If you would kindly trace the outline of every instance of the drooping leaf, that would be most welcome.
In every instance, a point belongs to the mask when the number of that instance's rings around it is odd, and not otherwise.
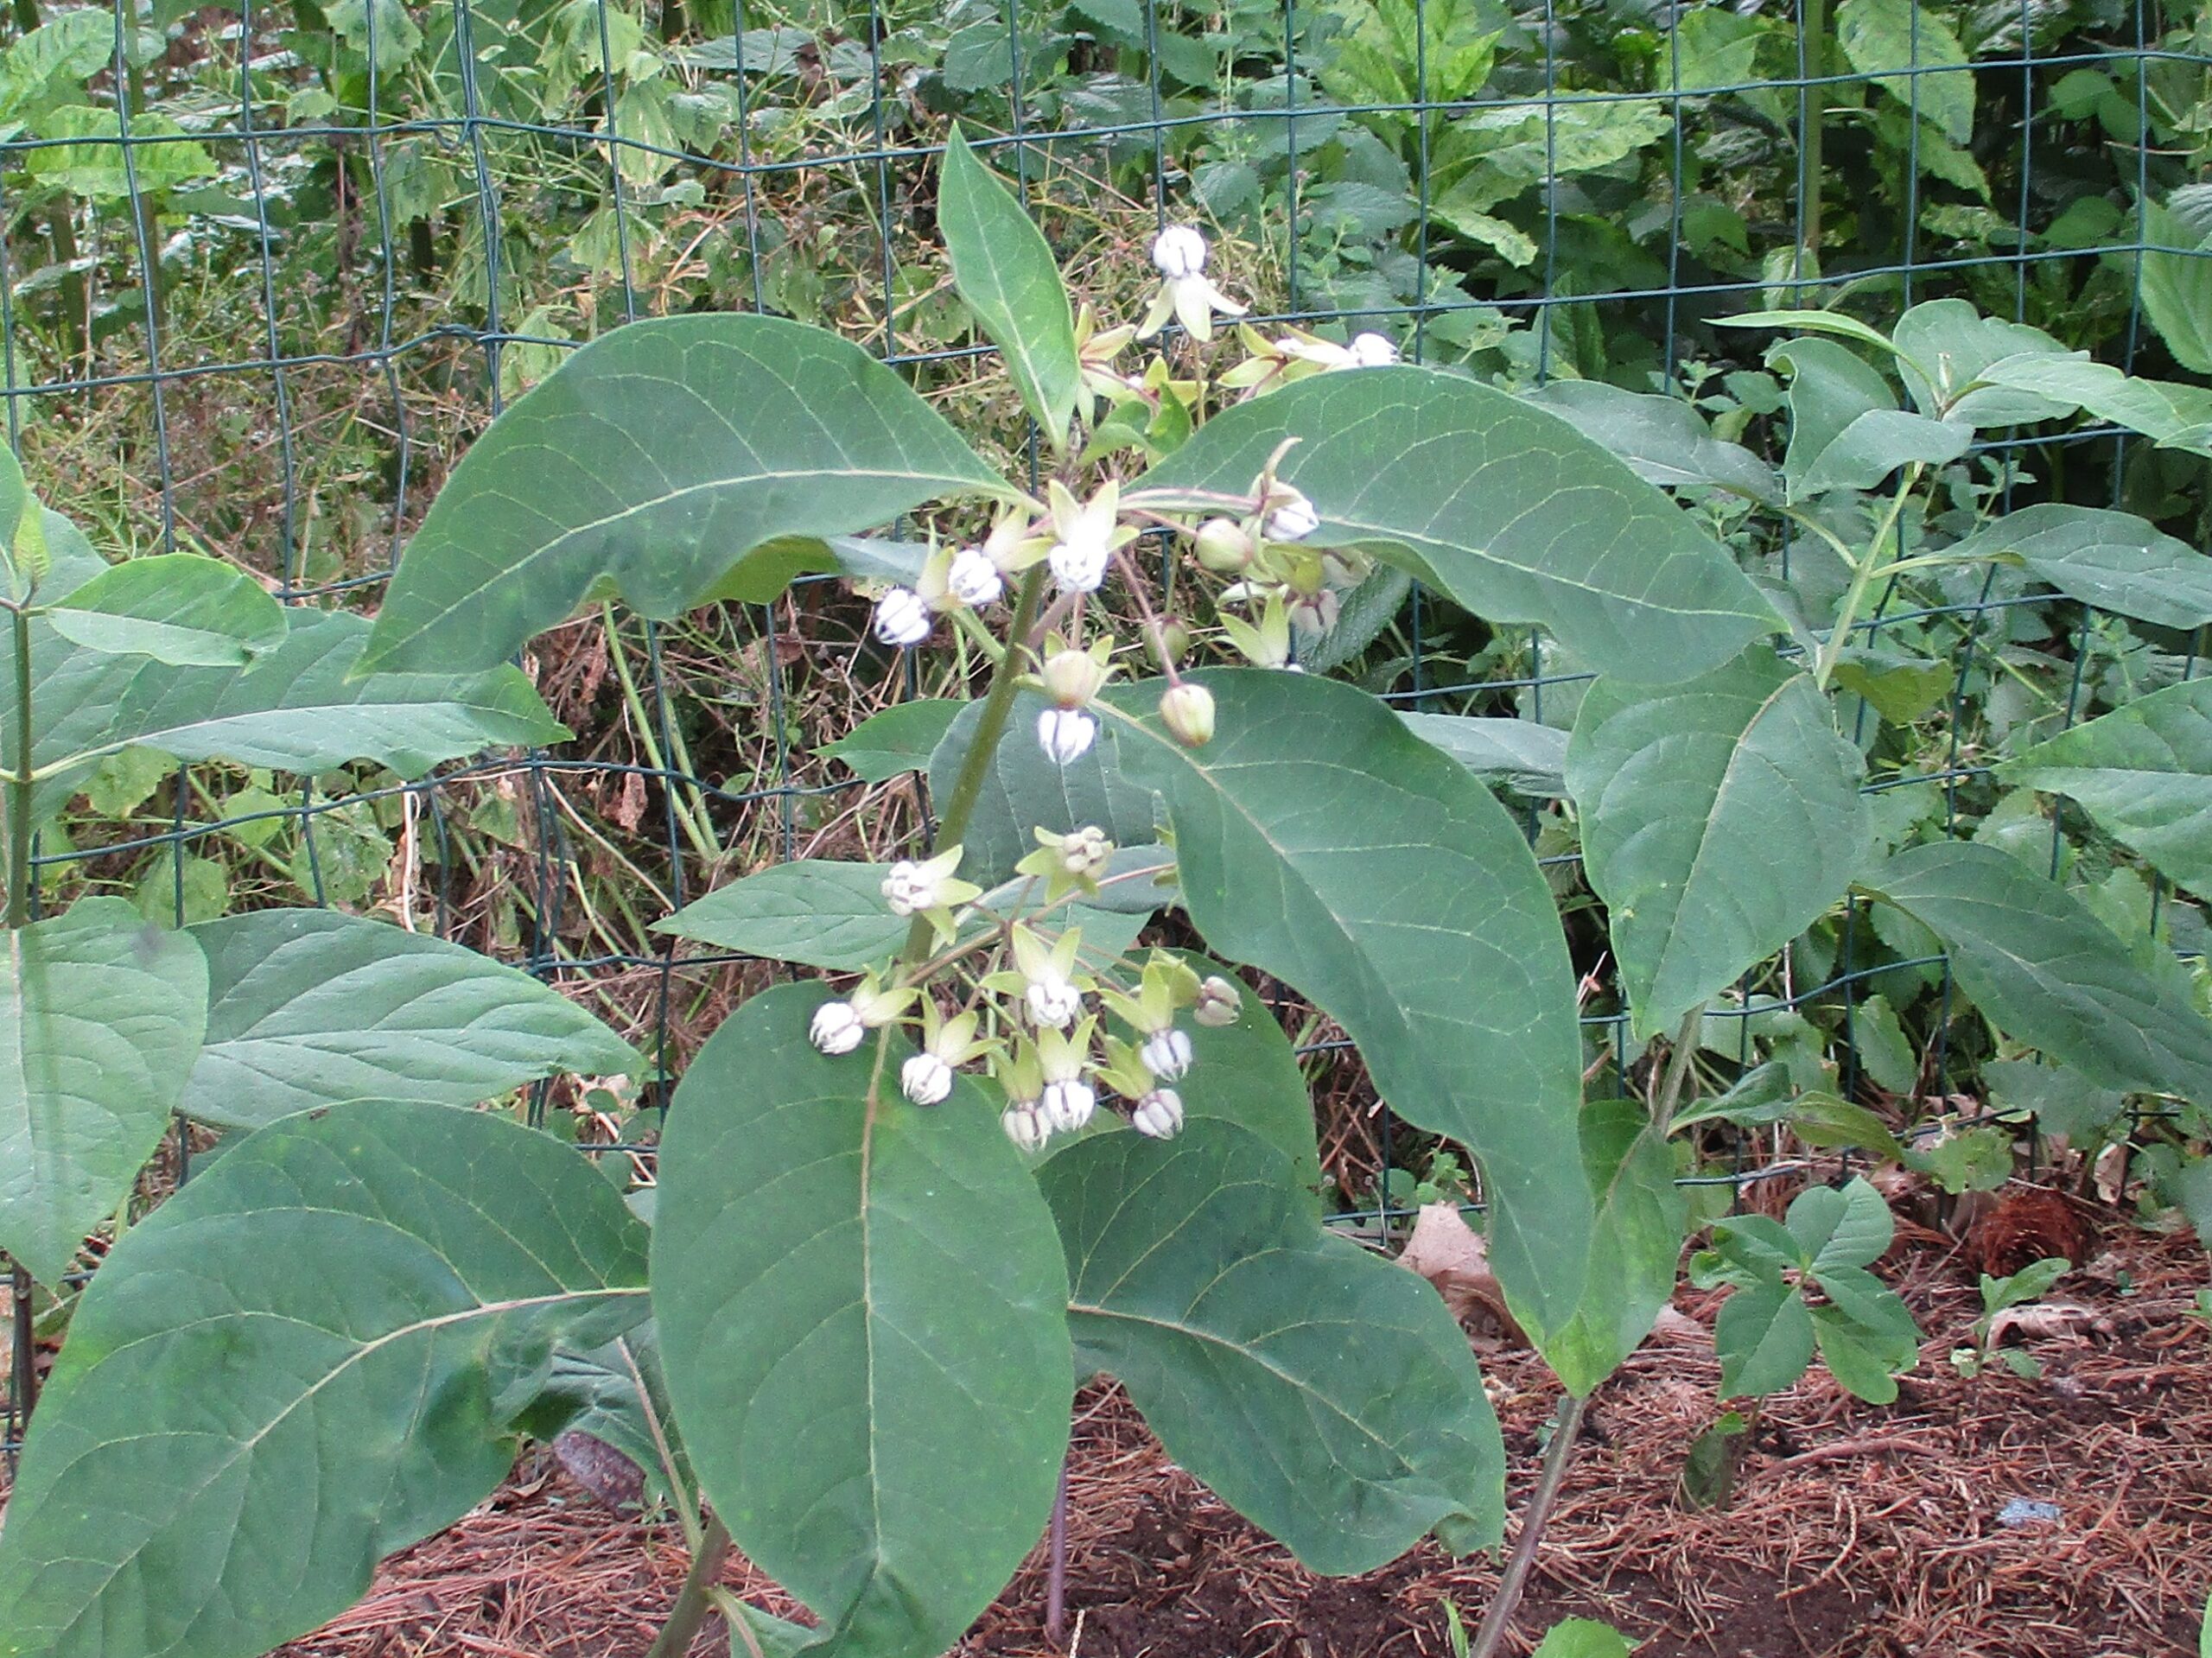
[[[1541,623],[1577,656],[1663,683],[1718,665],[1778,625],[1764,600],[1707,530],[1618,458],[1552,413],[1471,380],[1406,365],[1314,378],[1221,412],[1142,480],[1141,494],[1153,504],[1217,508],[1219,494],[1246,495],[1269,458],[1287,439],[1299,440],[1281,461],[1278,475],[1309,496],[1322,522],[1315,544],[1356,544],[1403,568],[1488,621]]]
[[[2141,854],[2170,878],[2202,895],[2212,896],[2212,679],[2201,679],[2164,688],[2046,740],[1997,768],[2003,782],[2069,796],[2083,805],[2106,830]]]
[[[841,536],[874,527],[940,495],[1002,491],[1002,482],[895,373],[829,332],[762,314],[698,314],[632,322],[584,346],[501,416],[456,467],[408,548],[386,595],[362,667],[378,670],[485,669],[501,663],[594,594],[620,597],[641,614],[664,621],[715,596],[772,598],[795,571],[789,558],[752,568],[749,555],[778,537]]]
[[[1790,500],[1801,500],[1812,492],[1807,482],[1816,476],[1826,455],[1857,422],[1869,415],[1896,412],[1896,398],[1886,380],[1859,355],[1827,338],[1790,339],[1771,346],[1765,356],[1770,365],[1789,377],[1785,396],[1789,412],[1789,435],[1783,467]]]
[[[1663,1032],[1745,971],[1788,943],[1843,895],[1871,838],[1866,810],[1859,791],[1864,760],[1835,731],[1828,705],[1811,680],[1761,646],[1700,678],[1651,693],[1603,677],[1585,695],[1567,753],[1567,782],[1581,811],[1588,878],[1609,906],[1611,939],[1639,1039]]]
[[[227,759],[241,765],[312,773],[358,759],[377,761],[411,778],[442,761],[494,746],[541,745],[567,737],[520,670],[502,665],[481,672],[355,675],[369,624],[346,613],[331,613],[293,621],[284,642],[243,667],[173,666],[143,657],[114,656],[69,644],[39,623],[33,626],[35,756],[43,803],[58,804],[105,757],[133,744],[161,751],[180,760]],[[14,730],[15,696],[11,681],[0,686],[0,719]]]
[[[991,342],[998,346],[1025,403],[1056,450],[1064,448],[1083,384],[1071,304],[1051,248],[1018,200],[974,154],[956,124],[949,137],[939,184],[938,221],[957,291]]]
[[[1793,482],[1793,499],[1802,500],[1835,489],[1869,490],[1878,488],[1899,468],[1912,464],[1942,466],[1963,455],[1974,438],[1971,428],[1898,410],[1873,410],[1857,416],[1829,443],[1803,475]]]
[[[1765,463],[1743,446],[1713,438],[1707,422],[1689,403],[1679,398],[1631,392],[1600,381],[1560,379],[1530,394],[1530,400],[1566,419],[1586,436],[1624,460],[1644,481],[1670,488],[1717,487],[1769,506],[1783,505],[1781,482]]]
[[[1042,1532],[1066,1441],[1072,1381],[1064,1265],[1051,1217],[982,1086],[964,1079],[941,1107],[915,1108],[897,1093],[896,1068],[911,1047],[895,1040],[879,1070],[874,1041],[841,1058],[817,1053],[806,1033],[823,988],[791,984],[748,1001],[701,1050],[676,1094],[664,1136],[652,1259],[654,1304],[671,1401],[703,1488],[746,1555],[820,1615],[829,1629],[823,1653],[935,1658],[990,1601]]]
[[[1581,1126],[1582,1153],[1596,1208],[1590,1267],[1582,1299],[1571,1322],[1542,1344],[1545,1361],[1574,1395],[1586,1397],[1640,1344],[1672,1295],[1688,1218],[1688,1199],[1675,1183],[1673,1157],[1664,1137],[1653,1134],[1644,1108],[1631,1100],[1607,1100],[1585,1105]]]
[[[900,774],[926,768],[931,755],[964,704],[953,699],[916,699],[891,707],[861,722],[844,737],[824,746],[818,753],[840,759],[867,783],[880,783]]]
[[[1201,1121],[1166,1143],[1122,1132],[1084,1140],[1044,1165],[1039,1178],[1060,1225],[1071,1280],[1070,1322],[1081,1368],[1116,1375],[1175,1458],[1319,1572],[1363,1572],[1395,1558],[1432,1528],[1456,1551],[1495,1542],[1503,1527],[1503,1448],[1471,1350],[1440,1298],[1422,1280],[1322,1230],[1279,1151],[1228,1122]]]
[[[1119,846],[1140,845],[1157,840],[1154,796],[1109,764],[1107,750],[1099,743],[1070,765],[1058,765],[1040,749],[1036,734],[1037,716],[1050,705],[1041,696],[1026,691],[1018,694],[963,838],[963,876],[987,886],[1012,877],[1015,863],[1036,849],[1035,829],[1058,834],[1094,825]],[[981,720],[983,704],[975,702],[959,713],[930,759],[929,778],[932,798],[940,803],[950,798]]]
[[[1992,522],[1945,550],[1956,557],[2012,555],[2037,579],[2085,603],[2153,625],[2186,630],[2212,622],[2212,557],[2131,513],[2044,502],[2024,507]]]
[[[1390,711],[1348,685],[1257,669],[1197,673],[1216,698],[1217,735],[1203,749],[1185,750],[1158,724],[1156,684],[1109,691],[1115,747],[1128,776],[1162,796],[1173,827],[1185,908],[1214,949],[1284,980],[1333,1016],[1357,1043],[1382,1096],[1410,1122],[1465,1142],[1481,1160],[1491,1209],[1492,1262],[1526,1324],[1547,1331],[1570,1315],[1580,1293],[1590,1208],[1578,1141],[1580,1058],[1571,969],[1549,890],[1511,815],[1464,768],[1414,737]]]
[[[2099,1085],[2128,1090],[2168,1091],[2192,1099],[2212,1098],[2212,1024],[2191,1005],[2183,975],[2148,970],[2079,898],[1996,848],[1973,842],[1942,842],[1907,849],[1872,873],[1865,885],[1934,932],[1947,948],[1953,973],[1967,996],[2006,1034],[2077,1069]]]
[[[833,970],[857,969],[882,962],[905,941],[911,923],[889,911],[882,893],[887,865],[809,859],[779,864],[715,888],[654,925],[653,931],[759,956]]]
[[[2157,445],[2212,456],[2212,389],[2131,376],[2114,367],[2093,361],[2084,352],[2054,357],[2044,352],[2005,358],[1984,369],[1981,377],[1987,383],[2032,392],[2056,402],[2069,404],[2152,438]]]
[[[1955,144],[1964,145],[1974,134],[1974,82],[1966,50],[1941,13],[1914,0],[1840,0],[1834,13],[1837,38],[1853,68],[1872,77],[1900,104],[1911,108]]]
[[[302,1109],[359,1098],[387,1098],[465,1107],[553,1073],[623,1074],[637,1070],[637,1053],[581,1007],[543,982],[457,944],[365,918],[327,911],[277,909],[208,921],[190,930],[207,959],[207,1034],[177,1109],[199,1121],[228,1128],[254,1128]]]
[[[556,1140],[495,1116],[425,1105],[364,1101],[271,1125],[226,1153],[125,1236],[86,1293],[30,1432],[0,1547],[0,1655],[15,1658],[250,1658],[339,1614],[366,1590],[378,1560],[451,1523],[495,1488],[514,1460],[510,1420],[528,1401],[556,1342],[597,1345],[645,1316],[643,1232],[611,1185]]]
[[[1414,734],[1451,756],[1483,780],[1531,797],[1555,797],[1567,793],[1564,774],[1568,740],[1567,732],[1529,720],[1437,715],[1405,711],[1399,715]]]
[[[200,951],[187,937],[149,925],[125,899],[95,896],[56,917],[7,933],[9,984],[0,1013],[0,1246],[43,1284],[55,1286],[87,1233],[113,1215],[161,1139],[200,1045],[206,1017],[208,973]]]
[[[186,553],[140,557],[105,569],[71,592],[67,603],[48,613],[46,620],[60,636],[88,649],[112,654],[148,656],[163,664],[182,666],[242,666],[254,655],[282,644],[288,623],[283,607],[251,575],[219,560]]]

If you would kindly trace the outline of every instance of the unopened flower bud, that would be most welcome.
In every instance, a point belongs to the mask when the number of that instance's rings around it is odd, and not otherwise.
[[[1158,637],[1154,642],[1154,654],[1158,666],[1163,669],[1179,663],[1188,655],[1192,642],[1189,628],[1178,618],[1170,618],[1160,624]]]
[[[1047,976],[1031,981],[1027,986],[1025,1000],[1032,1019],[1039,1026],[1062,1029],[1072,1021],[1081,1007],[1081,993],[1065,977]]]
[[[1086,826],[1059,836],[1054,849],[1061,868],[1070,876],[1091,876],[1106,867],[1115,846],[1096,826]]]
[[[1052,1130],[1034,1102],[1018,1102],[1008,1106],[1001,1115],[1001,1126],[1009,1139],[1022,1151],[1032,1153],[1041,1151],[1050,1139]]]
[[[1039,744],[1044,753],[1056,763],[1064,766],[1073,763],[1089,750],[1097,733],[1096,718],[1080,708],[1054,708],[1044,710],[1039,715],[1037,727]]]
[[[1349,349],[1357,364],[1361,366],[1378,366],[1395,364],[1401,355],[1395,344],[1385,335],[1370,331],[1359,334],[1351,340]]]
[[[846,1001],[831,1001],[817,1008],[810,1026],[810,1040],[821,1052],[834,1056],[849,1053],[860,1045],[867,1030],[857,1011]]]
[[[1327,633],[1335,625],[1340,613],[1341,602],[1335,591],[1324,588],[1312,594],[1300,596],[1289,607],[1288,616],[1293,626],[1310,637]]]
[[[917,593],[904,588],[893,588],[878,600],[873,619],[873,631],[879,641],[892,647],[906,647],[920,643],[930,633],[931,624],[930,611],[925,600]]]
[[[1204,235],[1193,227],[1176,226],[1163,229],[1154,239],[1152,250],[1153,263],[1163,276],[1174,280],[1197,276],[1205,270],[1210,252]]]
[[[1208,975],[1201,984],[1192,1017],[1198,1024],[1211,1028],[1221,1028],[1235,1024],[1241,1015],[1243,1001],[1236,986],[1219,975]]]
[[[1219,574],[1232,575],[1243,572],[1250,563],[1255,553],[1250,537],[1238,523],[1227,518],[1215,517],[1201,522],[1193,538],[1198,560],[1205,568]]]
[[[1181,746],[1193,748],[1205,746],[1213,738],[1216,723],[1215,702],[1210,691],[1200,684],[1187,682],[1170,687],[1160,697],[1159,711],[1163,724]]]
[[[1172,1027],[1152,1033],[1140,1049],[1140,1058],[1146,1068],[1156,1077],[1170,1081],[1179,1078],[1189,1070],[1193,1061],[1192,1045],[1188,1032]]]
[[[973,608],[995,602],[1002,596],[1004,583],[1000,571],[989,555],[982,547],[966,547],[954,556],[946,577],[948,592],[963,604]]]
[[[900,1089],[911,1102],[922,1106],[937,1106],[950,1096],[954,1082],[954,1070],[945,1061],[933,1053],[923,1052],[909,1058],[900,1068]]]
[[[1277,485],[1272,495],[1272,509],[1264,521],[1268,537],[1281,542],[1298,542],[1316,530],[1320,521],[1311,502],[1302,493],[1286,486]]]
[[[1107,677],[1106,669],[1087,651],[1070,647],[1050,656],[1044,664],[1040,675],[1046,689],[1062,708],[1080,708],[1090,702]]]
[[[1132,1116],[1132,1125],[1139,1133],[1157,1140],[1169,1140],[1180,1131],[1185,1121],[1184,1107],[1178,1093],[1172,1089],[1161,1088],[1149,1092],[1139,1101]]]
[[[937,901],[938,883],[923,875],[918,864],[911,860],[894,863],[880,886],[888,906],[895,915],[903,918],[932,907]]]
[[[1057,1133],[1074,1133],[1090,1122],[1096,1109],[1096,1094],[1090,1084],[1080,1080],[1049,1082],[1044,1089],[1037,1109],[1051,1129]]]

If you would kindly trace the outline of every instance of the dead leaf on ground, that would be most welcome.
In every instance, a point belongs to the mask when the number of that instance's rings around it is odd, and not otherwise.
[[[1485,1240],[1469,1226],[1456,1204],[1442,1201],[1422,1206],[1411,1236],[1399,1257],[1401,1264],[1420,1274],[1435,1286],[1457,1318],[1473,1326],[1470,1333],[1478,1344],[1528,1346],[1528,1338],[1510,1312],[1501,1285],[1489,1267]]]

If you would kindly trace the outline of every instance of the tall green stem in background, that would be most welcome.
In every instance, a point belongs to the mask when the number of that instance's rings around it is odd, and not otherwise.
[[[28,595],[11,612],[17,710],[13,764],[5,777],[8,848],[6,926],[11,932],[29,924],[31,865],[32,670]],[[37,1394],[34,1286],[29,1273],[18,1262],[11,1272],[13,1366],[12,1387],[18,1426],[27,1423]]]
[[[1801,214],[1803,251],[1810,257],[1816,274],[1819,267],[1824,187],[1822,152],[1827,64],[1827,0],[1800,0],[1801,53],[1805,82],[1801,90]]]

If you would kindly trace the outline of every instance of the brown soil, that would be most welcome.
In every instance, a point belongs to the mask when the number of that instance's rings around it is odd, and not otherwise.
[[[1641,1658],[2160,1658],[2195,1651],[2196,1623],[2212,1575],[2212,1353],[2191,1303],[2206,1264],[2194,1242],[2125,1235],[2051,1297],[2082,1310],[2024,1338],[2043,1375],[1961,1377],[1948,1358],[1980,1309],[1962,1265],[1927,1236],[1894,1264],[1929,1339],[1902,1399],[1887,1409],[1857,1403],[1818,1374],[1768,1404],[1729,1510],[1688,1512],[1675,1495],[1688,1445],[1712,1417],[1718,1366],[1696,1331],[1651,1343],[1595,1396],[1590,1428],[1518,1620],[1520,1653],[1561,1616],[1601,1616],[1642,1641]],[[1117,1390],[1101,1387],[1082,1395],[1071,1476],[1071,1633],[1081,1658],[1338,1658],[1447,1654],[1446,1601],[1472,1626],[1497,1581],[1489,1559],[1450,1560],[1432,1544],[1363,1579],[1315,1579],[1173,1465]],[[614,1515],[542,1459],[455,1528],[390,1561],[360,1608],[283,1651],[290,1658],[632,1658],[642,1652],[686,1564],[671,1529]],[[1516,1504],[1533,1478],[1536,1433],[1554,1403],[1532,1357],[1503,1353],[1485,1361],[1505,1429]],[[961,1658],[1045,1654],[1041,1548],[961,1644]],[[2015,1497],[2057,1504],[2058,1520],[2006,1527],[1999,1514]],[[792,1610],[741,1562],[733,1560],[727,1580],[777,1610]],[[1710,1325],[1710,1298],[1685,1295],[1681,1310]],[[712,1623],[693,1655],[724,1650]]]

